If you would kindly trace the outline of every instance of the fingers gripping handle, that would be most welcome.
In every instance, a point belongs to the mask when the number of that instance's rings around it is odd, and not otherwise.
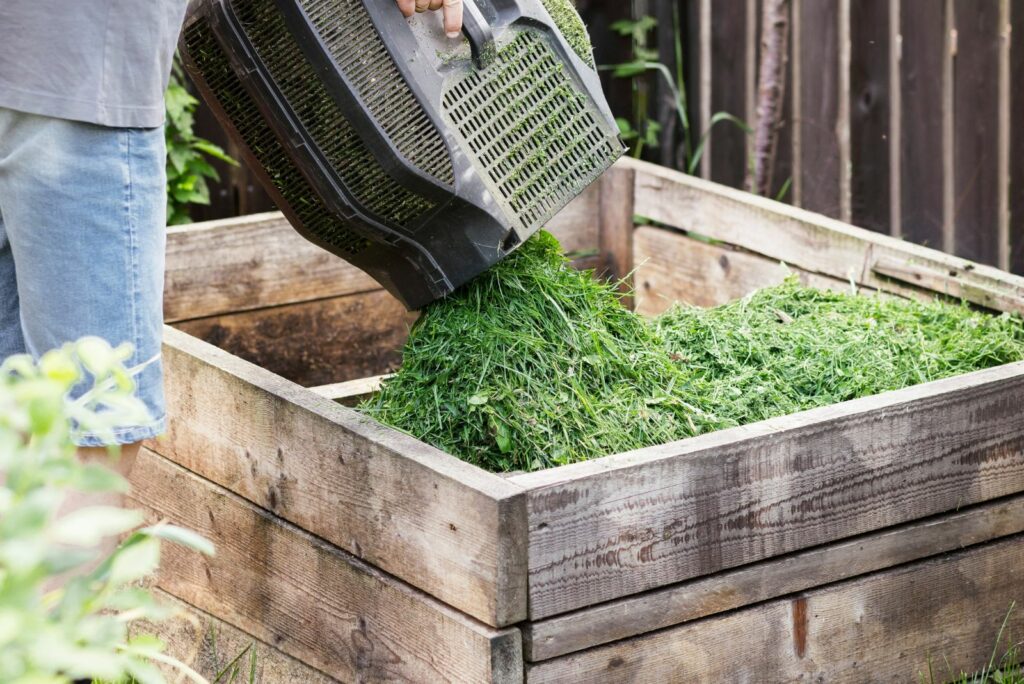
[[[463,0],[463,31],[470,43],[473,59],[479,69],[486,69],[496,56],[495,39],[492,28],[477,5],[475,0]]]

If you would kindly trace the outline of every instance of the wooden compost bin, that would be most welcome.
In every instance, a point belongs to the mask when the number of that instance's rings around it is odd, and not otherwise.
[[[369,278],[296,237],[276,213],[170,230],[164,353],[171,420],[169,433],[140,454],[131,476],[140,505],[212,538],[219,552],[209,559],[168,546],[159,586],[203,614],[257,637],[280,653],[341,681],[777,681],[816,677],[823,681],[909,681],[928,668],[978,669],[987,662],[1010,602],[1024,597],[1024,362],[574,465],[506,477],[486,472],[365,417],[338,401],[374,390],[372,377],[391,370],[411,317]],[[583,264],[618,276],[634,271],[636,309],[655,314],[674,300],[714,306],[781,280],[790,269],[811,285],[929,298],[940,292],[1004,311],[1024,312],[1024,279],[658,167],[624,160],[557,218],[551,228]],[[1018,610],[1009,627],[1018,637],[1024,625]],[[634,214],[653,223],[635,228]]]

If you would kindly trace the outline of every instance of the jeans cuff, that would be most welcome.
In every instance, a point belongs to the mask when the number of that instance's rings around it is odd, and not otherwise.
[[[146,425],[118,428],[107,434],[102,436],[96,433],[82,432],[73,434],[73,442],[80,447],[98,447],[118,445],[125,445],[156,437],[166,432],[166,417],[162,417]],[[113,441],[109,440],[112,435]]]

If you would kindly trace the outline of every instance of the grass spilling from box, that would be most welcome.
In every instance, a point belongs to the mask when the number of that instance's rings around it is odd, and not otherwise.
[[[450,297],[428,307],[410,333],[399,372],[360,407],[380,421],[491,471],[531,471],[662,443],[1024,359],[1024,325],[1018,317],[977,312],[964,305],[822,291],[801,286],[795,278],[714,310],[678,306],[650,321],[624,308],[618,288],[570,267],[554,237],[542,232],[505,260]]]

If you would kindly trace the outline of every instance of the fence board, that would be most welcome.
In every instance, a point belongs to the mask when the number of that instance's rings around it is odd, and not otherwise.
[[[955,253],[966,258],[990,264],[998,264],[998,157],[996,148],[998,136],[998,91],[997,87],[999,32],[999,3],[994,0],[954,0],[957,47],[954,66],[955,169],[954,238]]]
[[[891,57],[889,0],[859,0],[851,5],[850,27],[851,51],[850,79],[851,95],[850,129],[852,172],[852,222],[856,225],[880,232],[890,233],[891,180],[889,158],[889,146],[891,141],[890,118],[890,76],[889,61]]]
[[[1024,0],[1012,0],[1011,5],[1010,91],[1011,97],[1010,138],[1010,215],[1011,269],[1017,273],[1024,273],[1024,90],[1021,86],[1021,81],[1024,77]]]
[[[797,115],[801,143],[799,153],[801,180],[800,202],[802,207],[836,217],[840,210],[839,139],[837,135],[839,72],[838,3],[803,0],[799,5],[800,52],[797,56],[800,71],[799,80],[801,110]]]
[[[906,172],[901,180],[902,192],[902,234],[906,239],[940,249],[943,243],[943,168],[941,163],[943,142],[941,113],[942,105],[942,73],[944,54],[944,4],[929,0],[902,0],[901,14],[902,56],[901,62],[902,118],[902,169]]]
[[[711,113],[726,112],[743,119],[746,115],[747,43],[745,38],[747,30],[747,0],[717,0],[711,4]],[[710,138],[711,180],[735,187],[743,187],[747,154],[747,135],[741,130],[729,122],[723,122],[713,128]]]

